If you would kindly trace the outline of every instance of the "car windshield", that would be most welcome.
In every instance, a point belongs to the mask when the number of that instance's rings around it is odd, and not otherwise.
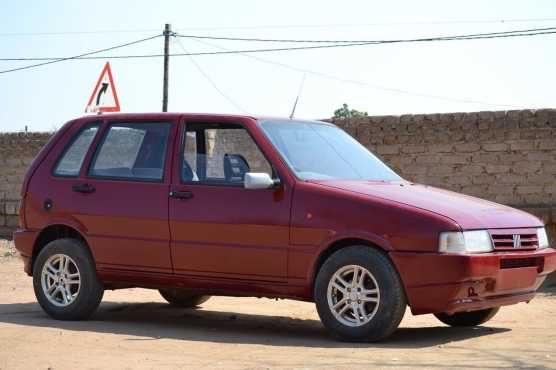
[[[315,122],[288,120],[263,120],[259,122],[264,132],[299,179],[306,180],[360,180],[383,181],[397,181],[401,179],[398,175],[347,133],[333,125],[322,122]]]

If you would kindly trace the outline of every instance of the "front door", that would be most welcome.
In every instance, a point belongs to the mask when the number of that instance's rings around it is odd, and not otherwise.
[[[277,178],[277,174],[244,126],[237,123],[203,122],[189,122],[182,127],[180,148],[175,154],[179,159],[174,171],[169,206],[172,258],[175,272],[181,274],[265,281],[281,281],[286,280],[291,190],[284,186],[269,189],[249,190],[243,186],[245,172],[264,172]]]

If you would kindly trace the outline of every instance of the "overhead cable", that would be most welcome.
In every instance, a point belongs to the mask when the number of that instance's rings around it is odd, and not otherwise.
[[[302,46],[294,46],[271,48],[228,50],[224,50],[211,52],[195,52],[173,53],[169,56],[194,56],[255,53],[276,52],[320,49],[337,48],[383,44],[422,42],[445,41],[453,41],[518,37],[542,35],[552,34],[556,34],[556,27],[540,29],[532,33],[532,30],[512,31],[464,35],[447,36],[412,39],[373,40],[354,42],[343,40],[333,43],[326,43],[326,40],[319,40],[325,44]],[[156,38],[163,35],[157,35],[148,38],[142,39],[128,43],[69,57],[36,57],[32,58],[26,57],[4,58],[0,58],[0,61],[44,61],[40,63],[0,71],[0,74],[22,70],[59,62],[71,60],[102,59],[154,58],[164,56],[164,54],[111,55],[105,56],[93,56],[96,54],[135,44]],[[173,34],[173,36],[180,37],[185,37],[197,40],[205,38],[217,38],[213,36],[204,36]],[[299,42],[318,42],[315,40],[296,40]],[[287,40],[280,40],[280,42],[287,42]]]
[[[45,62],[29,65],[24,66],[0,71],[0,74],[18,71],[33,68],[64,61],[80,59],[85,59],[91,55],[113,50],[137,44],[163,36],[161,35],[156,35],[150,37],[141,39],[126,43],[113,46],[106,48],[84,53],[77,55],[68,57],[54,58],[48,58],[26,59],[18,59],[21,60],[45,60]]]
[[[211,85],[219,94],[238,110],[248,115],[248,112],[244,109],[233,99],[217,86],[216,84],[210,77],[201,67],[195,59],[191,56],[189,56],[189,59],[196,68],[200,73]],[[184,52],[186,53],[188,52],[179,39],[175,39]]]
[[[488,102],[472,99],[450,97],[413,91],[402,89],[373,84],[364,81],[354,80],[308,69],[295,66],[288,64],[249,54],[241,53],[237,53],[241,56],[264,63],[277,66],[297,72],[304,73],[322,78],[373,89],[383,91],[425,98],[460,103],[485,105],[483,106],[502,107],[516,109],[520,107],[514,105]],[[227,50],[224,47],[202,40],[195,39],[196,42],[222,50]]]
[[[227,36],[196,35],[176,34],[177,37],[197,39],[207,39],[233,41],[260,42],[295,43],[322,43],[333,44],[348,43],[353,44],[357,43],[374,44],[404,43],[415,42],[447,41],[456,40],[463,40],[483,38],[515,37],[520,36],[530,36],[539,34],[552,33],[556,33],[556,27],[547,27],[545,28],[540,28],[520,30],[515,30],[499,32],[481,33],[446,36],[427,37],[425,38],[378,40],[333,40],[311,39],[282,39],[260,38],[231,37]]]

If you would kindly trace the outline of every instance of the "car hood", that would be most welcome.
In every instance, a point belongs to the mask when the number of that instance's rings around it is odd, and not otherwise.
[[[406,182],[383,182],[352,180],[320,180],[311,182],[327,187],[339,189],[403,204],[430,211],[449,218],[458,224],[463,230],[482,229],[539,227],[543,225],[537,217],[522,211],[506,206],[478,198],[433,187]]]

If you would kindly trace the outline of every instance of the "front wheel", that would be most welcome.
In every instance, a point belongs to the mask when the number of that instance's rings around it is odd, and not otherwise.
[[[499,307],[498,307],[474,311],[453,313],[455,314],[440,313],[434,314],[436,318],[445,324],[455,327],[465,327],[478,326],[488,321],[494,317],[499,310]]]
[[[166,301],[175,306],[185,308],[192,308],[196,307],[205,302],[210,298],[210,296],[197,294],[182,290],[178,289],[170,289],[159,289],[159,293]]]
[[[403,317],[406,306],[406,300],[402,284],[396,270],[386,255],[379,251],[365,246],[351,246],[340,250],[331,255],[325,262],[318,273],[315,284],[314,296],[318,313],[325,327],[341,340],[354,341],[377,341],[385,338],[395,331]]]

